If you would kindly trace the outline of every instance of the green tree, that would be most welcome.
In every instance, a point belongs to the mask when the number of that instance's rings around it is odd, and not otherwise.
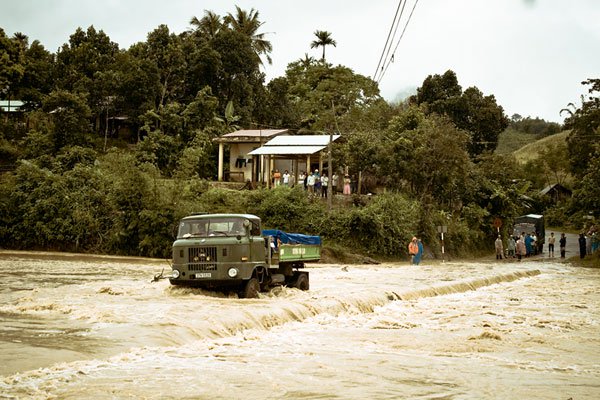
[[[584,96],[581,107],[577,108],[569,117],[565,119],[565,128],[572,130],[567,139],[571,169],[574,174],[578,177],[582,177],[593,156],[594,145],[600,143],[600,79],[590,79],[581,83],[589,86],[587,100]]]
[[[173,33],[170,33],[169,28],[163,24],[148,34],[147,41],[142,47],[145,59],[152,61],[155,64],[160,76],[160,96],[157,100],[156,107],[158,108],[165,105],[169,101],[177,100],[183,90],[183,82],[184,72],[186,67],[181,38]]]
[[[183,151],[181,156],[177,162],[177,167],[174,176],[180,179],[198,178],[211,179],[216,175],[215,147],[212,141],[212,136],[210,131],[196,131],[196,135],[190,144]]]
[[[148,110],[153,110],[158,102],[162,92],[162,88],[160,80],[160,74],[156,63],[138,54],[139,46],[135,44],[129,51],[120,53],[116,57],[115,69],[113,70],[116,75],[116,79],[117,83],[115,93],[111,103],[114,108],[114,112],[116,116],[127,117],[128,122],[132,124],[133,129],[142,125],[141,116],[145,114]]]
[[[235,15],[230,13],[224,18],[224,23],[232,29],[245,35],[251,39],[252,48],[257,56],[265,55],[269,64],[271,64],[272,60],[270,56],[272,49],[271,43],[265,39],[265,33],[258,33],[258,31],[264,23],[259,20],[259,12],[253,9],[248,12],[236,5],[236,11]]]
[[[558,143],[550,143],[545,145],[543,149],[540,150],[538,159],[543,164],[545,180],[546,180],[546,185],[556,183],[564,185],[569,175],[569,165],[568,150],[566,142],[562,142]]]
[[[182,134],[184,142],[186,143],[193,139],[196,132],[212,125],[216,118],[218,106],[218,99],[212,95],[211,87],[207,86],[197,92],[195,99],[186,106],[182,114],[184,119],[184,129]]]
[[[425,118],[419,110],[409,109],[406,114],[393,118],[383,141],[382,156],[383,167],[382,175],[387,177],[389,186],[407,189],[416,196],[423,198],[431,197],[441,204],[445,204],[449,208],[453,208],[463,198],[465,185],[465,179],[470,168],[470,162],[467,151],[468,135],[465,131],[459,130],[446,117],[432,116]]]
[[[115,59],[119,51],[118,44],[114,43],[102,30],[98,31],[91,25],[86,31],[79,28],[70,37],[68,43],[63,44],[56,55],[56,66],[54,80],[57,87],[62,90],[81,94],[85,99],[92,116],[95,117],[95,131],[104,133],[103,122],[107,107],[107,98],[114,95],[114,85],[106,80],[115,66]]]
[[[0,94],[11,99],[18,90],[24,74],[25,68],[23,64],[24,52],[23,44],[18,40],[7,37],[3,29],[0,27]]]
[[[484,96],[482,92],[475,87],[470,87],[463,92],[455,73],[450,70],[442,75],[430,75],[426,78],[421,87],[417,89],[417,94],[411,98],[411,102],[426,106],[427,113],[435,113],[448,116],[457,127],[470,133],[469,153],[473,159],[484,152],[493,152],[497,146],[499,134],[508,126],[509,119],[504,115],[503,108],[497,104],[494,95]]]
[[[491,235],[495,233],[492,227],[493,218],[499,217],[506,221],[511,221],[526,210],[526,206],[531,206],[524,199],[531,186],[522,169],[511,155],[484,154],[480,156],[466,178],[466,190],[463,196],[463,201],[472,205],[474,210],[476,206],[485,212],[479,228]]]
[[[510,127],[517,131],[529,134],[533,134],[540,138],[552,135],[561,132],[561,125],[557,123],[552,122],[548,122],[543,119],[539,118],[533,118],[529,117],[525,118],[521,118],[515,119],[514,114],[512,118],[511,117]]]
[[[326,31],[316,30],[314,33],[317,39],[311,42],[311,48],[315,48],[322,47],[323,51],[321,60],[324,62],[325,60],[325,48],[330,45],[336,48],[337,42],[331,37],[331,33]]]
[[[61,90],[56,90],[44,99],[43,106],[43,110],[50,114],[53,126],[51,134],[54,150],[57,151],[64,146],[69,145],[81,145],[88,142],[88,135],[90,131],[89,120],[91,113],[84,96]]]
[[[574,212],[578,212],[589,215],[590,213],[596,217],[600,217],[600,144],[596,144],[590,162],[575,189],[573,195],[573,203],[572,207]]]
[[[221,63],[221,68],[218,72],[218,79],[215,87],[212,87],[213,93],[219,100],[219,114],[224,115],[227,104],[231,101],[242,122],[249,123],[257,106],[255,101],[257,92],[263,89],[264,75],[259,72],[260,60],[251,45],[251,40],[247,35],[228,29],[221,31],[211,43],[211,48],[218,53]]]
[[[369,78],[354,73],[351,69],[341,66],[332,67],[328,64],[319,62],[307,65],[301,59],[288,65],[286,76],[289,85],[288,94],[290,101],[300,115],[300,128],[319,131],[330,130],[336,126],[336,119],[342,119],[356,108],[367,108],[381,99],[377,84]]]
[[[200,20],[196,17],[192,17],[190,21],[190,25],[192,25],[194,29],[191,30],[191,32],[205,39],[209,40],[215,37],[223,27],[223,22],[221,16],[211,11],[206,10],[204,15]]]
[[[38,40],[33,41],[24,54],[24,73],[18,95],[20,99],[28,103],[28,108],[37,108],[41,107],[43,97],[51,92],[53,86],[54,56],[43,47]]]
[[[265,124],[269,126],[280,127],[294,127],[299,125],[299,114],[296,105],[288,95],[290,88],[290,82],[284,77],[278,77],[271,80],[267,85],[267,91],[265,103],[266,109],[264,120]]]

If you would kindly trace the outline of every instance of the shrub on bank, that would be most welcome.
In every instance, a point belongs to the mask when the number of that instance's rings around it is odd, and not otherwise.
[[[110,151],[91,166],[87,157],[70,157],[68,161],[73,167],[65,170],[64,162],[22,161],[14,173],[3,175],[0,184],[0,247],[20,249],[40,249],[163,257],[168,257],[179,219],[193,212],[228,213],[252,213],[262,218],[264,227],[293,232],[321,235],[326,242],[372,256],[398,257],[407,255],[406,247],[413,235],[418,234],[434,254],[439,254],[439,238],[436,225],[448,225],[448,233],[445,239],[446,251],[458,254],[474,248],[484,234],[480,230],[471,228],[482,220],[484,212],[467,208],[461,219],[441,213],[432,203],[424,204],[401,193],[390,193],[353,199],[336,197],[333,211],[328,211],[325,199],[309,196],[300,188],[277,187],[272,189],[240,190],[213,188],[204,180],[164,180],[154,166],[140,163],[133,156],[117,151]]]

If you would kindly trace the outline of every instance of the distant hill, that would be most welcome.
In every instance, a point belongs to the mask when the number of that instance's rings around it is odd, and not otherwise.
[[[524,146],[533,142],[537,141],[537,134],[530,134],[515,130],[511,127],[509,127],[499,135],[498,141],[498,145],[495,151],[496,154],[510,154]]]
[[[519,162],[524,163],[529,160],[537,158],[537,154],[539,153],[539,149],[543,148],[546,144],[555,142],[556,141],[565,141],[570,131],[563,131],[556,134],[537,139],[538,135],[521,132],[509,127],[499,135],[498,145],[495,152],[497,154],[514,154]]]
[[[531,160],[538,158],[539,151],[544,148],[548,144],[553,143],[557,143],[560,141],[565,141],[571,131],[567,130],[556,134],[539,139],[524,145],[513,152],[516,159],[519,163],[523,164]]]

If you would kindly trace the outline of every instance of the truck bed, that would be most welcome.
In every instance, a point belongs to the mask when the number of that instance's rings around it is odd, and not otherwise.
[[[279,262],[286,262],[301,261],[305,262],[310,261],[315,261],[315,262],[320,260],[321,246],[319,245],[295,244],[281,244],[278,252],[279,256]]]

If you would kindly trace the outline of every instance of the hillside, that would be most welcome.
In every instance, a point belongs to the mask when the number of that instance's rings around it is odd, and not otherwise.
[[[516,159],[519,163],[523,164],[531,160],[538,158],[539,151],[544,148],[549,144],[553,143],[557,143],[561,141],[565,141],[571,131],[567,130],[554,135],[548,136],[538,140],[529,143],[524,145],[513,152]]]
[[[498,139],[498,143],[497,147],[495,151],[496,154],[510,154],[526,145],[536,141],[537,134],[530,134],[519,131],[511,127],[509,127],[499,135]]]

